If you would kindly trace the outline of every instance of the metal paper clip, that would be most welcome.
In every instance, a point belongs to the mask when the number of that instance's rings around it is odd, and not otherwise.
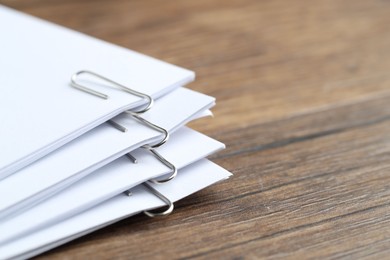
[[[91,71],[86,70],[82,70],[72,75],[71,80],[71,85],[77,89],[104,99],[108,99],[110,97],[105,94],[87,87],[77,82],[78,77],[83,74],[87,74],[91,76],[95,77],[103,81],[105,81],[121,90],[141,98],[148,100],[147,106],[140,110],[134,111],[129,110],[124,112],[130,114],[134,118],[143,124],[164,134],[162,141],[152,146],[153,148],[158,147],[165,143],[169,139],[169,134],[164,128],[160,127],[141,117],[139,115],[149,110],[154,104],[154,100],[148,95],[129,88],[123,85],[103,76]],[[112,120],[107,121],[114,127],[122,132],[126,132],[127,128],[119,124]]]
[[[152,106],[154,102],[152,98],[148,95],[132,89],[103,76],[91,71],[85,70],[81,70],[72,75],[71,80],[71,85],[77,89],[104,99],[108,99],[109,97],[108,95],[92,89],[81,84],[77,82],[80,75],[85,74],[98,78],[98,79],[106,82],[125,92],[129,93],[133,95],[147,100],[148,102],[146,106],[142,109],[137,111],[133,111],[133,112],[138,113],[143,113],[150,109]]]
[[[167,160],[153,148],[147,147],[141,147],[148,151],[163,164],[171,170],[171,171],[168,177],[161,179],[163,178],[156,178],[148,180],[150,182],[157,184],[162,184],[171,180],[175,178],[177,174],[177,168],[171,163]]]
[[[147,126],[155,130],[160,132],[164,135],[161,141],[156,144],[152,145],[144,145],[151,148],[155,148],[159,147],[165,143],[169,138],[169,134],[167,130],[155,124],[154,124],[147,120],[139,116],[137,113],[126,111],[127,114],[129,114],[135,119],[146,126]]]
[[[148,151],[157,159],[163,164],[171,170],[171,171],[168,177],[162,179],[161,177],[148,180],[150,182],[156,184],[162,184],[171,180],[175,178],[177,174],[177,168],[171,163],[166,159],[159,153],[154,148],[142,146],[141,148],[142,148]],[[127,157],[134,163],[138,163],[137,159],[132,155],[129,153],[128,152]]]
[[[135,119],[142,124],[163,134],[163,137],[161,141],[156,144],[152,145],[150,145],[150,147],[155,148],[160,146],[164,144],[169,138],[169,134],[167,130],[145,119],[141,117],[140,117],[139,113],[130,111],[125,111],[125,113],[129,114],[131,117]],[[109,123],[114,127],[119,130],[123,132],[127,132],[127,128],[119,124],[112,120],[109,120],[108,123]]]
[[[150,217],[164,216],[168,215],[173,212],[174,206],[173,202],[171,201],[166,197],[158,191],[151,186],[151,185],[147,183],[143,183],[143,184],[146,188],[160,199],[166,203],[168,207],[166,210],[160,212],[144,211],[142,212],[146,215]]]

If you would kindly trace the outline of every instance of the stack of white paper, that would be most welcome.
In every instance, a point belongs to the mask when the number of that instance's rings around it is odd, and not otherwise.
[[[230,173],[204,158],[224,148],[224,144],[184,126],[188,122],[211,114],[210,110],[215,104],[215,98],[181,87],[194,79],[193,72],[151,58],[0,6],[0,32],[3,36],[0,45],[0,94],[1,98],[0,121],[0,259],[30,257],[119,220],[143,211],[150,216],[166,215],[172,211],[174,202],[214,183],[229,177]]]

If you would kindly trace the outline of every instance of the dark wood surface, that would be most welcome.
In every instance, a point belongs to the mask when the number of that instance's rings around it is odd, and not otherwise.
[[[390,251],[390,1],[379,0],[265,1],[256,0],[136,1],[115,0],[107,1],[0,0],[4,4],[48,20],[155,57],[197,71],[197,80],[189,87],[216,97],[215,118],[195,122],[192,127],[226,143],[227,149],[211,157],[213,161],[230,170],[234,177],[189,197],[178,203],[174,214],[166,218],[152,219],[142,215],[127,219],[44,254],[41,258],[83,259],[140,258],[215,258],[248,259],[265,257],[274,258],[387,258]]]

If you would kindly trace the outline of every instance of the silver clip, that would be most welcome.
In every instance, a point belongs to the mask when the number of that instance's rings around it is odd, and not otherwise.
[[[147,145],[148,147],[155,148],[160,146],[164,144],[169,138],[169,132],[165,129],[141,117],[138,112],[129,111],[125,111],[125,113],[129,114],[131,117],[135,119],[142,124],[148,127],[158,131],[162,133],[164,135],[161,141],[156,144],[152,145]],[[109,120],[108,123],[109,123],[114,127],[119,130],[123,132],[127,132],[128,129],[112,120]]]
[[[105,77],[94,72],[83,70],[81,71],[79,71],[72,75],[71,80],[71,85],[77,89],[104,99],[108,99],[109,96],[80,84],[81,83],[77,83],[77,80],[80,75],[85,74],[91,75],[103,81],[105,81],[114,86],[126,92],[141,98],[148,100],[146,107],[140,110],[136,111],[125,111],[132,114],[140,114],[145,112],[149,110],[153,106],[154,100],[150,96],[140,92],[136,91],[114,81]],[[127,132],[127,128],[119,124],[112,120],[106,121],[117,129],[123,132]]]
[[[177,168],[170,162],[166,159],[159,153],[155,149],[148,146],[143,146],[140,148],[142,148],[148,151],[157,159],[163,164],[171,170],[171,171],[168,177],[162,179],[161,177],[148,180],[150,182],[156,184],[162,184],[167,182],[175,178],[177,174]],[[137,163],[138,162],[136,158],[128,152],[127,156],[133,163]]]
[[[72,75],[71,80],[71,85],[75,88],[87,93],[91,94],[104,99],[108,99],[110,97],[109,96],[105,94],[87,87],[77,82],[78,77],[83,74],[88,74],[97,78],[103,81],[105,81],[123,91],[144,99],[148,101],[146,107],[138,111],[134,111],[134,113],[143,113],[150,109],[152,106],[154,102],[151,96],[145,94],[129,88],[123,85],[105,77],[94,72],[86,70],[81,70]]]
[[[150,147],[154,148],[159,147],[167,141],[169,137],[169,133],[164,128],[160,127],[141,117],[139,115],[149,110],[154,104],[154,100],[150,96],[140,92],[136,91],[103,76],[91,71],[83,70],[79,71],[72,75],[71,80],[71,85],[77,89],[104,99],[108,99],[110,97],[105,94],[92,89],[85,86],[77,82],[78,77],[83,74],[88,74],[93,76],[99,79],[107,82],[126,92],[131,94],[148,100],[146,107],[142,109],[137,111],[133,111],[129,110],[124,112],[130,114],[134,118],[143,124],[147,126],[164,134],[163,139],[158,143]],[[117,129],[123,132],[127,132],[127,128],[119,124],[112,120],[110,120],[107,122]]]
[[[132,117],[141,123],[151,128],[164,134],[164,136],[160,142],[156,144],[152,145],[145,145],[145,147],[155,148],[159,147],[165,143],[169,138],[169,134],[167,130],[155,124],[154,124],[147,120],[141,117],[136,113],[128,111],[125,112],[129,114],[132,116]]]
[[[165,210],[161,212],[143,211],[144,214],[150,217],[164,216],[168,215],[173,212],[174,206],[173,202],[171,201],[166,197],[158,191],[151,186],[151,185],[147,183],[143,183],[144,186],[151,192],[156,196],[167,204],[168,208]]]
[[[161,141],[156,144],[152,145],[148,145],[152,148],[156,148],[164,144],[169,138],[169,134],[167,130],[139,116],[139,113],[135,112],[127,111],[124,112],[128,114],[142,124],[159,132],[163,133],[163,137]],[[128,129],[112,120],[107,121],[107,122],[117,129],[123,132],[127,132]]]
[[[171,170],[171,172],[168,177],[161,179],[163,178],[156,178],[148,180],[149,182],[157,184],[162,184],[167,182],[175,178],[177,174],[177,168],[171,163],[167,160],[153,148],[147,147],[141,147],[148,151],[163,164]]]

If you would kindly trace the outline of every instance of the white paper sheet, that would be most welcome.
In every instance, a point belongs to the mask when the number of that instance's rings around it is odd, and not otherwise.
[[[158,207],[164,206],[164,203],[140,185],[135,188],[131,197],[121,194],[93,208],[78,215],[36,232],[7,244],[0,246],[0,259],[15,258],[21,259],[34,256],[64,243],[130,216],[142,211]],[[216,182],[227,178],[231,176],[229,172],[215,164],[204,159],[181,170],[175,179],[163,185],[152,186],[172,201],[176,201],[185,197]]]
[[[0,244],[1,244],[39,229],[65,219],[79,213],[127,190],[145,181],[168,173],[169,169],[144,149],[138,149],[132,153],[138,160],[138,164],[132,164],[127,157],[120,158],[106,166],[94,172],[85,178],[28,210],[5,221],[0,222]],[[184,127],[174,134],[168,143],[157,149],[160,154],[179,169],[224,148],[223,144],[209,137],[188,128]]]
[[[80,135],[124,111],[146,103],[146,101],[116,89],[99,86],[98,90],[109,95],[109,99],[105,100],[80,91],[70,86],[70,76],[81,69],[93,71],[131,88],[150,95],[156,98],[193,80],[194,73],[123,48],[41,20],[5,7],[0,6],[0,98],[0,180],[56,149]]]
[[[119,131],[108,124],[104,124],[92,130],[50,154],[5,179],[0,182],[0,218],[4,218],[28,206],[32,206],[41,200],[63,189],[101,167],[144,144],[161,139],[161,134],[139,123],[127,115],[120,115],[113,120],[127,127],[129,131],[124,133]],[[144,114],[144,118],[172,132],[185,123],[198,112],[208,108],[214,104],[214,98],[184,88],[180,88],[156,101],[154,108]]]

